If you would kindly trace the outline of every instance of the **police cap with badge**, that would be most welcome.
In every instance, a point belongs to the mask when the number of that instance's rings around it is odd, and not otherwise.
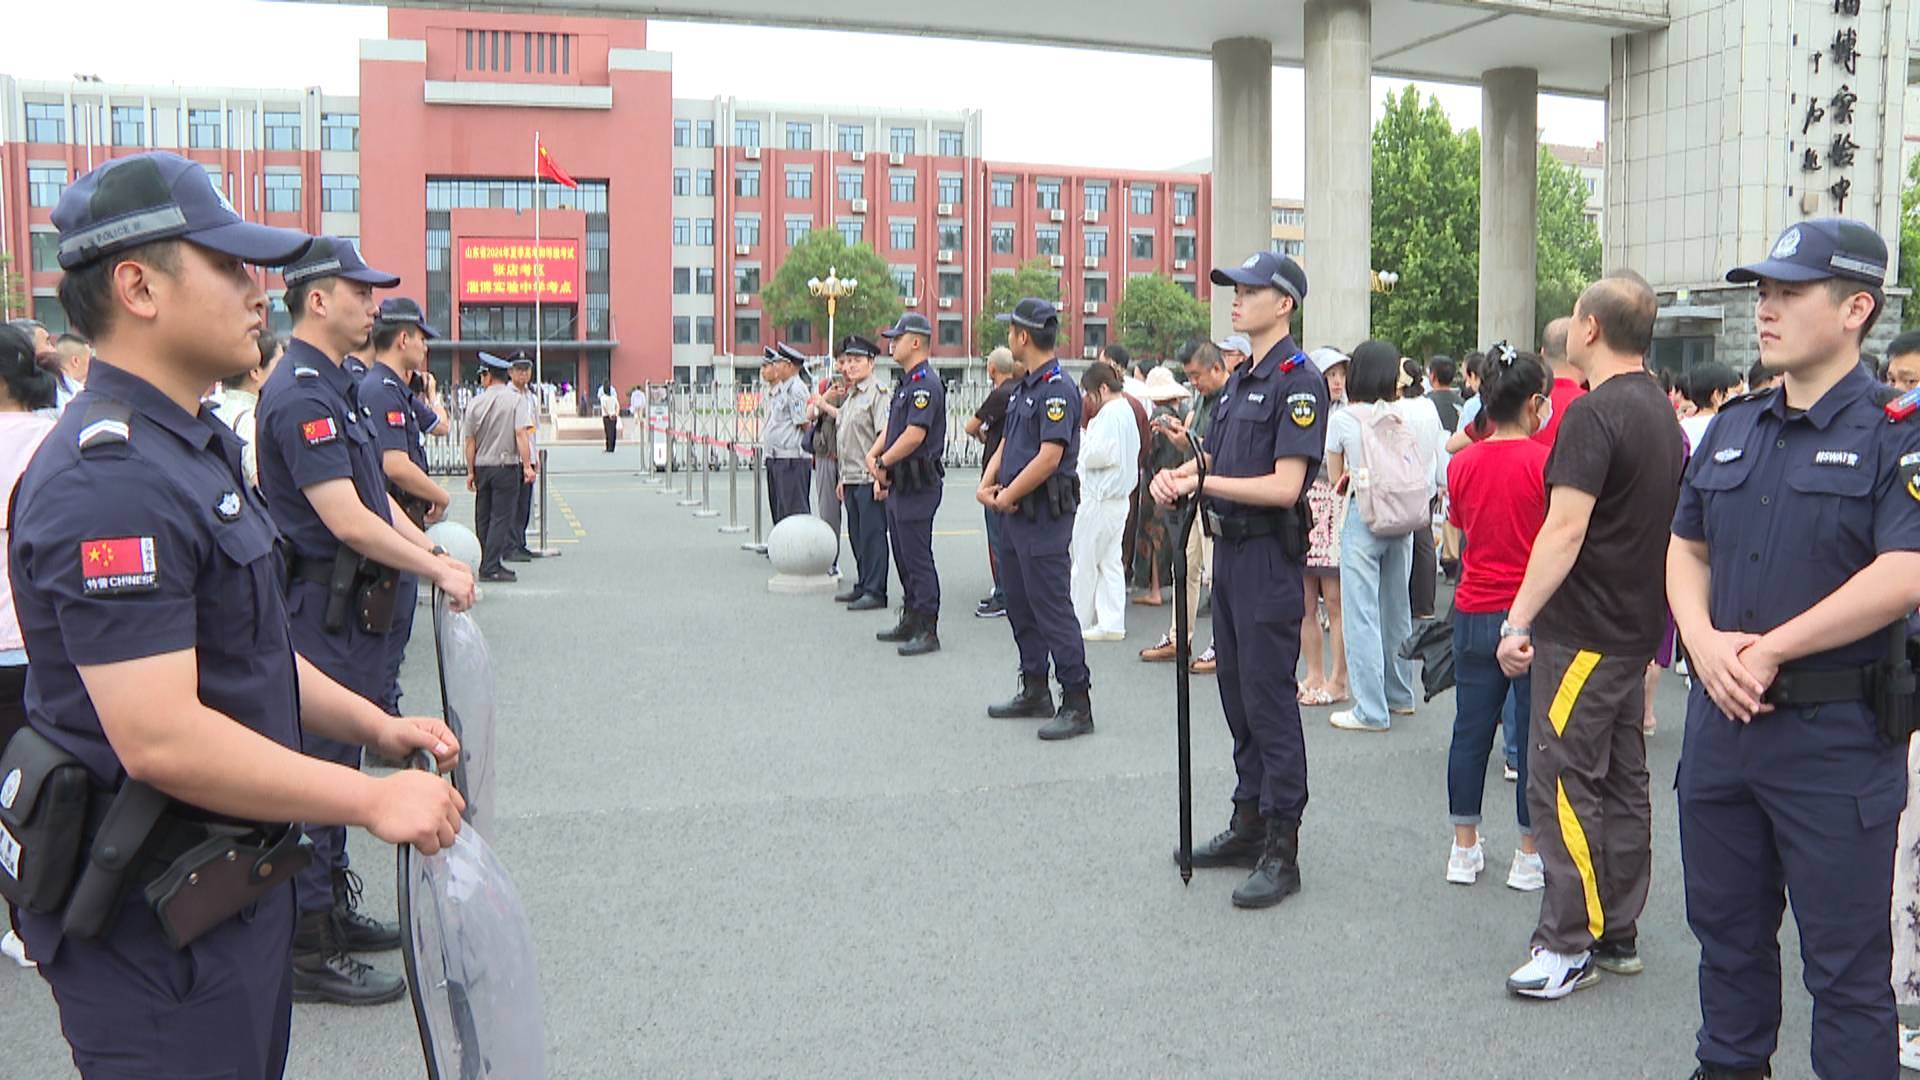
[[[417,326],[426,340],[436,340],[443,337],[426,319],[418,303],[408,297],[391,297],[381,301],[376,318],[378,325],[389,327],[407,325]]]
[[[1215,268],[1209,277],[1213,284],[1226,287],[1239,285],[1276,288],[1294,299],[1296,307],[1303,303],[1308,291],[1308,284],[1305,272],[1294,259],[1284,254],[1271,251],[1263,251],[1250,256],[1237,268]]]
[[[1058,310],[1052,303],[1042,298],[1028,297],[1017,302],[1012,311],[996,315],[995,319],[1029,331],[1058,330]]]
[[[880,351],[878,345],[867,338],[856,334],[844,337],[839,344],[838,355],[845,356],[863,356],[871,359],[877,357]]]
[[[893,326],[881,333],[882,337],[891,340],[909,334],[916,334],[931,340],[933,335],[933,328],[926,316],[918,312],[909,311],[902,314]]]
[[[332,236],[317,236],[303,254],[283,271],[282,276],[289,288],[308,282],[329,277],[336,277],[380,288],[393,288],[402,281],[398,276],[372,268],[363,260],[352,241]]]

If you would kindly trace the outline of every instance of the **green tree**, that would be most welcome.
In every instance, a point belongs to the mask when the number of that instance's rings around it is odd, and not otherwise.
[[[31,309],[26,275],[13,269],[12,255],[0,252],[0,316],[15,318],[31,316]]]
[[[1585,217],[1586,184],[1576,168],[1562,163],[1543,148],[1540,153],[1538,172],[1538,207],[1535,342],[1543,337],[1546,324],[1554,318],[1570,315],[1580,292],[1601,274],[1601,240],[1597,227]]]
[[[794,323],[804,322],[812,325],[814,341],[824,343],[821,352],[830,352],[835,343],[827,341],[827,310],[825,302],[811,295],[807,284],[810,279],[827,277],[831,269],[842,278],[855,278],[859,284],[851,296],[839,301],[834,333],[871,335],[895,322],[904,308],[896,291],[887,263],[866,243],[849,247],[838,230],[816,230],[807,234],[789,251],[773,279],[763,285],[762,299],[768,322],[765,338],[770,342]]]
[[[1385,114],[1372,131],[1372,267],[1400,275],[1393,293],[1372,295],[1371,323],[1375,337],[1393,342],[1407,355],[1422,356],[1470,348],[1478,330],[1479,134],[1475,131],[1456,132],[1436,98],[1420,99],[1417,87],[1410,85],[1386,100]],[[1350,350],[1356,342],[1336,342],[1337,347]]]
[[[1129,279],[1123,296],[1114,311],[1114,325],[1120,341],[1139,359],[1169,360],[1180,345],[1192,337],[1206,335],[1210,321],[1210,308],[1164,274]]]
[[[1899,260],[1897,285],[1912,289],[1920,279],[1920,156],[1908,165],[1901,195],[1901,221],[1899,239]],[[1920,303],[1909,297],[1903,308],[1902,317],[1902,330],[1920,328]]]
[[[1011,311],[1019,300],[1028,297],[1038,297],[1058,304],[1060,294],[1059,275],[1044,258],[1034,258],[1011,272],[997,271],[990,276],[984,306],[975,319],[975,345],[982,355],[1008,342],[1008,324],[997,321],[996,316]],[[1064,351],[1065,339],[1064,332],[1058,346]]]

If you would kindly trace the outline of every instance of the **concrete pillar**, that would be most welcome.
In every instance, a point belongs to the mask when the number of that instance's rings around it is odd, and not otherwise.
[[[1212,49],[1213,66],[1212,251],[1215,264],[1237,265],[1255,251],[1265,250],[1271,241],[1272,159],[1272,94],[1273,62],[1271,41],[1257,38],[1234,38],[1215,42]],[[1231,289],[1212,288],[1212,326],[1216,341],[1230,332]],[[1117,242],[1124,245],[1128,239],[1122,235]],[[1115,195],[1124,200],[1124,190]],[[1202,276],[1211,268],[1201,267]]]
[[[1306,231],[1305,261],[1310,291],[1303,309],[1310,342],[1350,350],[1370,335],[1371,179],[1371,6],[1369,0],[1309,0],[1304,11]]]
[[[1477,348],[1503,339],[1520,348],[1536,347],[1537,180],[1539,151],[1537,115],[1538,71],[1531,68],[1506,68],[1486,71],[1482,78],[1479,306]]]

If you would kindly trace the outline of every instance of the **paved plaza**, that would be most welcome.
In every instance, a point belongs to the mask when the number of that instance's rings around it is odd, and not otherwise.
[[[1664,681],[1650,754],[1655,782],[1655,874],[1640,941],[1648,970],[1546,1005],[1509,998],[1503,980],[1524,958],[1538,899],[1503,887],[1514,838],[1511,790],[1490,760],[1486,875],[1471,889],[1444,883],[1449,692],[1385,735],[1337,733],[1319,708],[1306,714],[1313,797],[1302,832],[1303,892],[1271,912],[1235,911],[1227,900],[1244,871],[1202,871],[1183,889],[1171,857],[1177,830],[1172,668],[1134,659],[1164,631],[1167,609],[1130,606],[1125,643],[1089,645],[1098,734],[1058,745],[1037,742],[1034,721],[989,721],[983,707],[1014,689],[1014,652],[1006,624],[970,614],[989,584],[972,475],[951,475],[934,542],[944,590],[943,653],[907,661],[871,639],[892,617],[844,612],[828,598],[769,595],[767,563],[715,529],[726,518],[724,473],[713,488],[721,519],[698,519],[637,477],[638,449],[561,448],[551,458],[555,559],[520,568],[519,584],[486,587],[477,615],[492,645],[501,696],[495,848],[515,876],[539,946],[550,1074],[556,1078],[957,1076],[1684,1077],[1692,1067],[1697,951],[1684,923],[1672,785],[1684,706],[1677,680]],[[423,1075],[411,1011],[403,1004],[371,1009],[296,1007],[289,1077],[370,1080]],[[73,1076],[44,983],[7,965],[0,973],[1,1078]],[[1229,741],[1212,680],[1195,677],[1196,832],[1202,840],[1224,823],[1232,780]],[[1807,1077],[1808,1000],[1791,930],[1785,934],[1787,995],[1777,1077]],[[358,832],[353,850],[374,913],[392,914],[393,852]],[[411,710],[438,709],[428,624],[423,618],[405,674]],[[471,521],[471,497],[459,492],[454,515]]]

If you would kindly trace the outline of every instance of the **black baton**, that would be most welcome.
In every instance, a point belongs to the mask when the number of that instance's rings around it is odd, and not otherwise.
[[[1187,614],[1189,585],[1186,544],[1202,511],[1200,493],[1205,477],[1205,460],[1196,435],[1196,468],[1199,481],[1193,495],[1183,500],[1178,542],[1174,546],[1176,681],[1176,726],[1179,784],[1179,869],[1183,884],[1190,884],[1192,873],[1193,824],[1192,801],[1190,668],[1192,631]]]

